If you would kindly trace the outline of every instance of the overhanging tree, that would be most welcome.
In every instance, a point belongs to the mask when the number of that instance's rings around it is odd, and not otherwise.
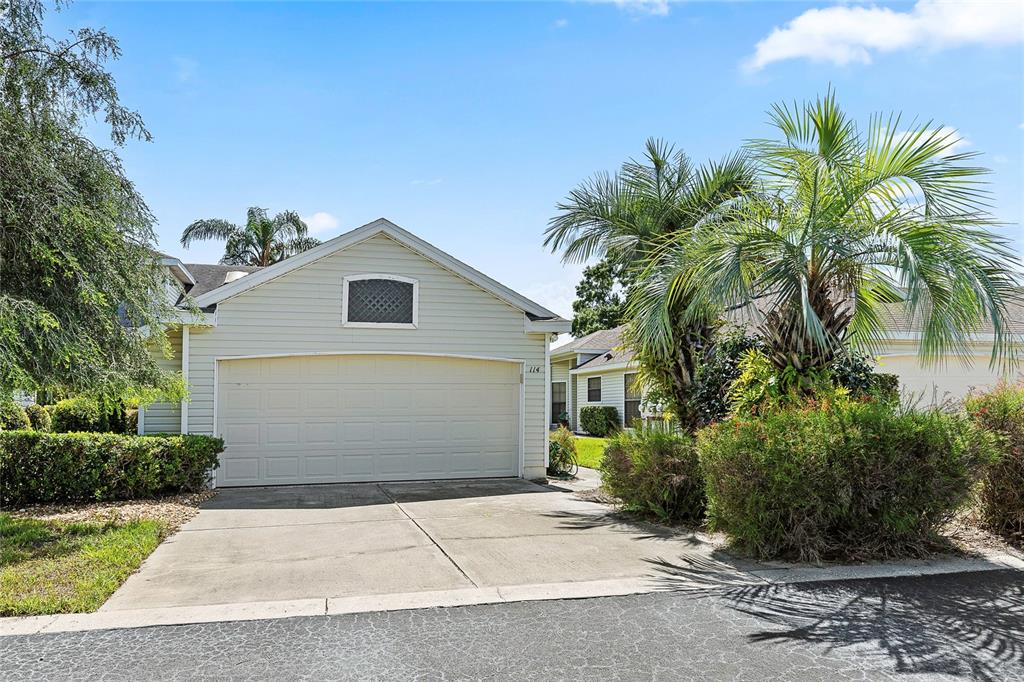
[[[625,317],[625,289],[629,284],[622,281],[621,270],[606,259],[584,269],[581,280],[576,287],[576,298],[572,304],[573,314],[571,333],[573,337],[579,338],[600,330],[613,328],[623,324]]]
[[[43,33],[44,5],[37,0],[7,0],[0,23],[0,333],[0,391],[42,389],[113,396],[154,389],[180,394],[180,380],[158,368],[146,344],[167,347],[161,324],[170,311],[165,279],[150,246],[154,243],[153,218],[141,196],[124,173],[117,154],[94,143],[83,133],[87,123],[99,117],[107,124],[113,146],[123,146],[129,139],[151,139],[139,114],[123,106],[105,62],[121,56],[116,40],[104,32],[82,27],[65,39],[55,39]]]

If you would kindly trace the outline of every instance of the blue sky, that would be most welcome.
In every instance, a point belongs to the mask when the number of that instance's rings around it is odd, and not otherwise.
[[[774,101],[811,98],[834,85],[844,106],[862,122],[873,112],[895,110],[959,130],[968,149],[984,152],[980,162],[990,168],[996,214],[1020,246],[1024,179],[1024,60],[1020,8],[1014,3],[976,3],[970,7],[923,2],[897,4],[630,2],[615,3],[123,3],[81,2],[50,18],[52,34],[83,25],[107,28],[121,43],[123,58],[113,66],[123,102],[142,113],[155,139],[122,149],[125,166],[156,215],[161,248],[190,262],[217,262],[222,245],[210,242],[182,250],[177,241],[188,222],[206,216],[242,221],[247,205],[296,210],[318,228],[315,237],[329,238],[383,215],[500,281],[567,316],[581,266],[565,266],[540,245],[555,203],[584,178],[641,153],[647,136],[666,138],[698,160],[725,155],[747,138],[769,135],[765,111]]]

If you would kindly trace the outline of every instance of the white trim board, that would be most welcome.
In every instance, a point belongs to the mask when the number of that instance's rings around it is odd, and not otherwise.
[[[612,363],[604,364],[590,368],[585,365],[569,371],[571,375],[578,374],[598,373],[613,370],[634,370],[639,366],[633,362],[625,362],[623,363]]]
[[[379,234],[383,234],[493,295],[511,306],[540,317],[560,319],[558,315],[503,285],[384,218],[379,219],[330,240],[314,248],[291,257],[208,292],[195,299],[194,304],[200,308],[221,302],[276,278],[305,266]]]

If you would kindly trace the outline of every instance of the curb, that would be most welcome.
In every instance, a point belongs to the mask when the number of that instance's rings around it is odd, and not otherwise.
[[[657,592],[709,590],[745,585],[778,585],[828,581],[907,577],[1014,569],[1024,571],[1024,560],[1009,554],[995,554],[981,558],[958,558],[857,566],[808,567],[804,566],[769,568],[749,567],[743,570],[717,560],[711,574],[721,577],[720,583],[705,571],[702,578],[689,583],[684,575],[677,577],[671,585],[655,576],[589,581],[472,588],[373,595],[210,605],[98,611],[90,613],[0,618],[0,637],[11,636],[236,621],[265,620],[307,616],[340,615],[371,612],[453,607],[488,604],[620,596]]]

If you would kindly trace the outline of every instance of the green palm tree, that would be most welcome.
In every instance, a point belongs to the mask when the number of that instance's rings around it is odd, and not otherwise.
[[[607,258],[626,281],[643,280],[630,286],[629,299],[650,288],[653,279],[642,274],[658,271],[657,265],[667,252],[665,245],[686,243],[723,220],[737,200],[753,188],[753,175],[744,157],[738,156],[696,167],[685,154],[658,140],[647,141],[643,159],[627,161],[616,175],[600,174],[578,186],[557,208],[559,213],[549,222],[544,244],[561,253],[564,262],[582,262],[595,257]],[[662,298],[638,315],[627,313],[627,339],[640,366],[640,378],[687,427],[695,425],[695,416],[690,400],[699,353],[711,342],[716,326],[715,315],[683,316],[689,299]],[[641,308],[628,308],[635,313]]]
[[[756,140],[747,145],[763,183],[761,192],[749,194],[720,230],[703,232],[700,244],[676,244],[676,256],[650,278],[663,295],[685,290],[691,297],[690,316],[705,308],[742,307],[757,319],[775,364],[803,369],[823,366],[849,345],[872,351],[886,338],[893,308],[921,323],[920,357],[927,363],[950,353],[966,358],[971,335],[986,321],[994,330],[993,364],[1014,360],[1014,343],[1007,327],[1007,304],[1019,296],[1018,282],[1011,265],[1015,259],[1006,239],[992,233],[982,169],[965,163],[976,155],[956,151],[960,137],[930,123],[905,126],[898,115],[875,116],[864,132],[842,112],[831,91],[824,98],[798,106],[775,105],[770,117],[782,140]]]
[[[222,219],[201,219],[190,224],[182,233],[181,244],[187,248],[194,242],[213,239],[225,241],[225,252],[220,263],[233,265],[266,266],[319,245],[321,241],[308,236],[308,227],[295,211],[284,211],[271,218],[265,208],[249,207],[246,224],[241,226]]]

